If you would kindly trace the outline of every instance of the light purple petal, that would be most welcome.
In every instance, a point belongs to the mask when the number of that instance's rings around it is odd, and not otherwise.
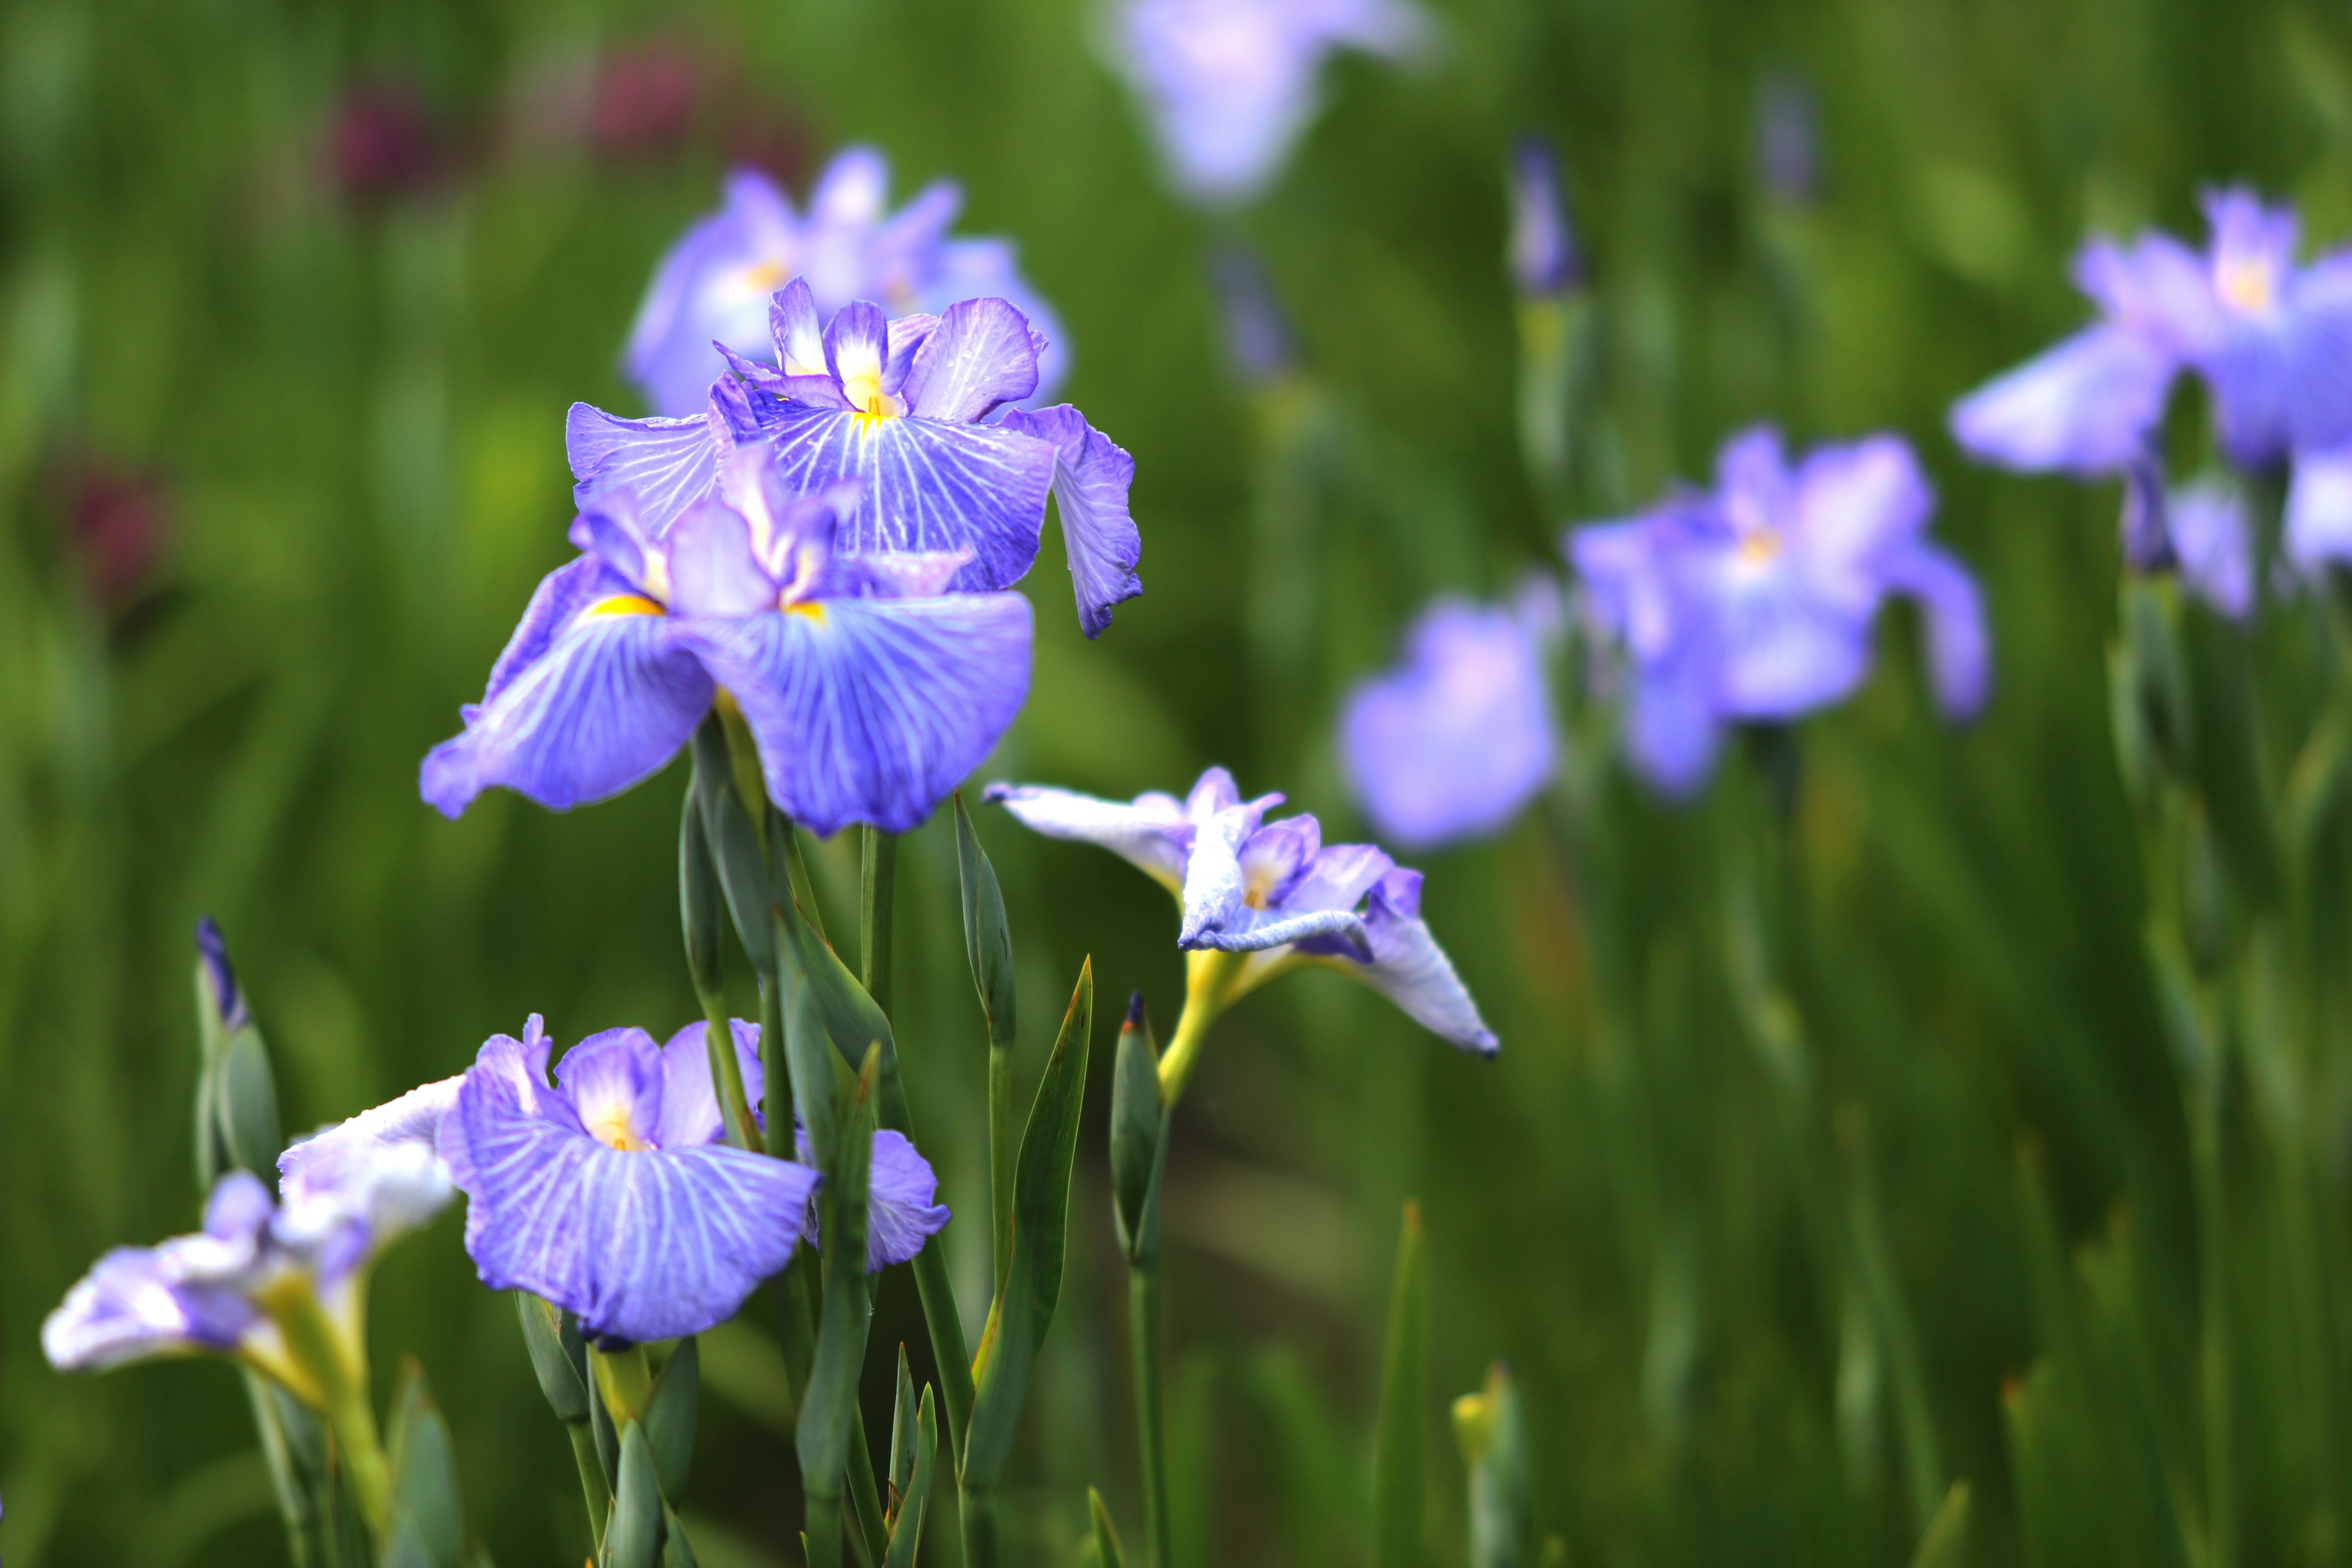
[[[1009,239],[992,237],[948,240],[929,258],[929,270],[914,287],[919,309],[939,313],[962,299],[1000,298],[1009,300],[1024,317],[1034,338],[1044,340],[1037,351],[1038,384],[1029,401],[1038,403],[1053,394],[1068,374],[1073,356],[1056,314],[1019,271],[1017,247]]]
[[[728,444],[707,412],[683,418],[623,419],[583,403],[574,403],[566,418],[566,451],[576,480],[575,500],[583,511],[594,504],[599,492],[623,488],[635,494],[639,522],[647,535],[657,538],[684,510],[711,492]]]
[[[1119,855],[1180,896],[1193,832],[1182,803],[1162,793],[1147,793],[1129,802],[1116,802],[1058,788],[996,783],[986,787],[985,799],[1003,805],[1027,828],[1050,837],[1093,844]]]
[[[809,285],[803,278],[795,278],[772,297],[770,307],[771,333],[782,374],[791,378],[807,378],[830,374],[826,368],[820,316]]]
[[[1095,637],[1110,623],[1112,607],[1142,593],[1137,568],[1140,554],[1140,534],[1129,511],[1129,498],[1135,465],[1131,456],[1092,427],[1073,406],[1061,405],[1034,412],[1016,410],[1005,416],[1003,426],[1051,443],[1056,453],[1053,489],[1083,630]]]
[[[290,1206],[342,1181],[351,1166],[366,1162],[389,1147],[414,1144],[429,1150],[436,1147],[440,1122],[455,1102],[462,1073],[422,1086],[291,1144],[278,1159],[281,1194]]]
[[[700,1021],[680,1029],[662,1048],[661,1117],[654,1129],[653,1141],[662,1149],[689,1148],[726,1141],[723,1113],[713,1082],[706,1043],[708,1026]],[[731,1019],[730,1031],[748,1102],[757,1110],[762,1103],[764,1082],[759,1050],[759,1026],[740,1019]]]
[[[1881,593],[1880,563],[1926,530],[1934,507],[1934,495],[1907,441],[1884,434],[1855,442],[1819,447],[1807,455],[1795,475],[1793,538],[1790,541],[1812,593],[1859,619],[1874,613]]]
[[[800,226],[788,200],[763,174],[740,168],[726,178],[723,208],[694,225],[665,258],[642,304],[625,357],[626,372],[661,415],[690,416],[699,412],[709,383],[720,374],[721,361],[710,346],[714,338],[746,354],[763,349],[769,296],[790,274]]]
[[[1402,868],[1391,872],[1373,891],[1365,925],[1373,957],[1368,965],[1343,959],[1329,961],[1344,972],[1357,974],[1425,1027],[1460,1047],[1490,1056],[1499,1049],[1499,1040],[1485,1023],[1462,981],[1418,913],[1420,874]]]
[[[1223,808],[1197,826],[1183,877],[1179,946],[1187,949],[1205,945],[1207,937],[1243,919],[1247,886],[1239,858],[1241,844],[1257,829],[1264,811],[1251,805],[1235,805]]]
[[[1980,388],[1955,405],[1950,418],[1953,437],[1978,458],[2021,471],[2064,471],[2089,478],[2119,469],[2136,454],[2160,419],[2177,363],[2173,354],[2143,332],[2104,323],[2087,329]]]
[[[942,1229],[951,1217],[949,1209],[934,1203],[938,1183],[931,1165],[900,1132],[882,1128],[874,1134],[868,1185],[867,1271],[910,1260],[919,1253],[929,1237]]]
[[[1674,799],[1686,799],[1696,794],[1709,774],[1720,740],[1721,721],[1710,699],[1706,676],[1694,659],[1679,658],[1643,667],[1634,673],[1626,716],[1626,746],[1633,764],[1662,793]]]
[[[1910,545],[1889,562],[1886,575],[1890,588],[1917,599],[1924,617],[1931,679],[1939,705],[1948,718],[1963,721],[1981,713],[1991,686],[1990,637],[1982,596],[1971,574],[1949,552],[1923,542]]]
[[[1001,405],[1030,396],[1037,385],[1037,354],[1025,320],[1011,303],[1000,299],[972,299],[950,305],[915,353],[903,390],[908,412],[916,416],[959,424],[977,423]]]
[[[1842,699],[1858,686],[1867,671],[1870,651],[1868,622],[1817,594],[1795,560],[1786,557],[1751,573],[1736,562],[1728,570],[1718,609],[1719,639],[1715,685],[1717,707],[1729,716],[1769,720],[1790,720]]]
[[[834,599],[785,613],[689,626],[685,633],[719,683],[734,695],[755,737],[772,795],[783,810],[821,837],[857,821],[897,832],[910,831],[984,759],[1014,717],[1028,689],[1031,628],[1029,603],[1017,594],[994,594],[893,600]]]
[[[235,1345],[242,1327],[199,1321],[166,1276],[155,1248],[121,1247],[106,1253],[44,1321],[40,1334],[44,1355],[59,1371],[102,1370],[141,1359],[205,1348],[226,1350]],[[259,1313],[247,1307],[247,1323],[258,1320]]]
[[[2299,453],[2295,458],[2286,503],[2284,542],[2286,554],[2300,569],[2314,574],[2329,563],[2352,564],[2352,446],[2334,449]]]
[[[778,586],[754,553],[751,525],[740,511],[717,499],[709,499],[684,512],[663,542],[667,567],[670,609],[675,616],[736,617],[753,614],[775,605]]]
[[[2169,534],[2183,581],[2217,610],[2234,620],[2246,621],[2254,612],[2254,592],[2252,525],[2243,493],[2230,481],[2208,475],[2173,492],[2166,509]]]
[[[492,667],[482,705],[493,704],[513,681],[537,663],[580,613],[599,601],[635,592],[635,585],[614,573],[588,550],[585,542],[577,542],[584,555],[548,574],[538,585],[514,633]],[[466,715],[469,721],[476,705],[467,705]]]

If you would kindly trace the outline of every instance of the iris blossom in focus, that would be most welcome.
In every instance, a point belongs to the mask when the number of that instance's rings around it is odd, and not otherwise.
[[[1628,688],[1627,745],[1637,768],[1668,795],[1689,795],[1706,779],[1726,721],[1788,721],[1844,699],[1868,673],[1874,615],[1889,594],[1916,598],[1925,613],[1930,669],[1940,706],[1955,720],[1974,716],[1990,689],[1990,649],[1980,594],[1959,562],[1925,537],[1934,500],[1909,447],[1893,436],[1815,448],[1792,468],[1777,432],[1762,426],[1735,437],[1721,451],[1715,491],[1680,494],[1633,521],[1577,528],[1565,542],[1582,585],[1581,608],[1590,630],[1622,658]]]
[[[819,178],[803,214],[767,175],[745,167],[727,177],[722,207],[692,226],[660,263],[630,334],[623,366],[659,416],[693,416],[702,412],[709,386],[725,369],[714,342],[744,354],[766,348],[770,297],[795,276],[807,279],[820,309],[829,313],[856,300],[880,300],[892,316],[940,311],[958,300],[992,295],[1013,300],[1024,316],[1058,339],[1052,311],[1020,274],[1013,244],[1003,238],[953,238],[947,234],[961,205],[961,190],[951,181],[935,182],[894,213],[888,208],[888,165],[879,152],[861,145],[842,151]],[[1039,391],[1050,391],[1066,372],[1066,352],[1048,349],[1041,361]]]

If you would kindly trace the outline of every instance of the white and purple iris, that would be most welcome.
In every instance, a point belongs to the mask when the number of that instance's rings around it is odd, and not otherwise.
[[[747,355],[765,348],[769,297],[789,279],[804,276],[827,312],[858,300],[880,300],[894,316],[938,310],[963,298],[997,295],[1015,301],[1026,318],[1058,337],[1050,310],[1020,275],[1013,244],[1005,239],[949,237],[962,195],[952,181],[934,182],[895,213],[889,212],[887,164],[875,149],[856,146],[840,153],[817,181],[804,215],[770,178],[751,169],[737,170],[725,181],[722,208],[697,222],[662,260],[640,309],[625,355],[625,368],[658,416],[696,416],[724,364],[714,342]],[[1042,363],[1040,390],[1049,390],[1066,371],[1066,355],[1048,348]]]
[[[1351,794],[1379,834],[1410,850],[1426,849],[1500,831],[1549,781],[1559,753],[1547,664],[1559,635],[1562,609],[1558,586],[1549,578],[1534,577],[1507,604],[1488,605],[1448,595],[1433,603],[1407,633],[1401,666],[1361,682],[1348,697],[1339,721],[1339,760]]]
[[[1043,342],[1022,310],[1003,298],[963,299],[939,314],[889,319],[880,304],[854,300],[824,321],[809,281],[794,278],[766,306],[772,365],[727,349],[728,374],[710,385],[708,410],[696,417],[628,420],[578,404],[567,421],[567,446],[583,510],[614,488],[635,492],[644,529],[656,537],[717,485],[731,453],[754,446],[772,447],[790,489],[804,492],[849,477],[865,481],[864,498],[841,531],[845,553],[969,552],[947,586],[968,594],[1007,589],[1027,574],[1038,552],[1049,493],[1055,499],[1081,622],[1089,637],[1108,626],[1113,606],[1139,594],[1140,537],[1128,509],[1133,460],[1066,404],[1034,410],[1015,406],[1039,386]]]
[[[1234,954],[1240,966],[1221,984],[1215,1005],[1222,1006],[1290,970],[1311,964],[1328,967],[1365,982],[1433,1032],[1463,1048],[1492,1055],[1499,1043],[1419,914],[1422,877],[1370,845],[1322,845],[1318,820],[1305,814],[1267,823],[1265,814],[1284,800],[1278,794],[1244,801],[1227,770],[1211,767],[1183,800],[1152,792],[1123,804],[1045,786],[992,784],[986,792],[1025,826],[1048,837],[1089,843],[1112,850],[1150,874],[1178,898],[1181,910],[1179,946],[1192,952]]]
[[[1685,796],[1704,784],[1727,721],[1789,721],[1848,696],[1869,671],[1874,615],[1890,594],[1916,598],[1925,614],[1930,670],[1940,706],[1956,720],[1981,710],[1990,683],[1990,648],[1980,594],[1963,565],[1926,537],[1934,498],[1907,444],[1891,436],[1818,447],[1791,468],[1777,431],[1759,427],[1735,437],[1719,453],[1715,491],[1680,494],[1634,520],[1571,530],[1565,545],[1582,584],[1581,609],[1590,628],[1623,657],[1630,680],[1627,744],[1635,765],[1665,793]]]
[[[1111,48],[1115,62],[1142,100],[1176,187],[1189,198],[1217,205],[1253,199],[1272,181],[1317,109],[1317,75],[1326,55],[1344,47],[1399,57],[1419,46],[1430,31],[1424,14],[1406,0],[1126,0],[1116,19]]]
[[[854,486],[795,497],[781,482],[772,450],[753,446],[731,455],[716,494],[695,501],[661,533],[645,528],[632,490],[602,490],[572,531],[583,555],[545,578],[491,674],[484,700],[465,710],[465,731],[430,752],[420,773],[424,798],[454,818],[483,788],[501,784],[554,810],[615,795],[656,772],[683,747],[722,689],[742,710],[776,805],[822,836],[855,822],[908,831],[987,754],[1016,714],[1027,689],[1032,626],[1028,602],[1016,593],[945,594],[961,553],[842,554],[835,539],[854,502]]]

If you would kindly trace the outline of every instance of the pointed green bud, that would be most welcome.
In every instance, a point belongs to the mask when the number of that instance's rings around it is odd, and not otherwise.
[[[1110,1162],[1118,1234],[1122,1249],[1133,1266],[1147,1268],[1157,1264],[1160,1196],[1167,1117],[1160,1088],[1159,1054],[1140,993],[1133,994],[1117,1044],[1109,1134]]]

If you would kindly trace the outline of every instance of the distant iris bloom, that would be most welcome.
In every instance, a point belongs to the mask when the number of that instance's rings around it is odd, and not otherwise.
[[[283,1205],[249,1172],[235,1170],[219,1178],[206,1205],[203,1230],[149,1247],[119,1247],[103,1257],[44,1323],[41,1343],[51,1364],[65,1370],[104,1368],[158,1355],[211,1352],[230,1356],[271,1376],[313,1405],[322,1402],[320,1373],[290,1350],[279,1324],[291,1311],[323,1310],[346,1372],[363,1378],[362,1284],[368,1265],[390,1241],[429,1220],[451,1197],[450,1177],[429,1148],[383,1148],[316,1172],[309,1182],[288,1187]]]
[[[1934,499],[1907,445],[1892,436],[1816,448],[1792,468],[1777,432],[1762,426],[1735,437],[1721,451],[1715,491],[1678,495],[1635,520],[1571,530],[1565,546],[1580,579],[1582,612],[1591,629],[1623,657],[1628,677],[1627,746],[1639,770],[1668,794],[1689,795],[1704,782],[1727,721],[1787,721],[1845,698],[1868,673],[1874,614],[1889,594],[1916,597],[1925,613],[1931,674],[1939,702],[1949,717],[1969,718],[1980,710],[1989,690],[1990,650],[1978,586],[1957,560],[1925,537]]]
[[[805,492],[849,477],[864,481],[864,497],[839,533],[845,553],[967,551],[948,587],[974,594],[1008,588],[1027,573],[1038,552],[1048,493],[1055,498],[1082,626],[1090,637],[1108,625],[1113,605],[1139,594],[1140,536],[1128,509],[1133,459],[1066,404],[1036,410],[1012,407],[1038,386],[1042,342],[1021,310],[1003,298],[962,299],[940,314],[888,319],[877,303],[856,300],[823,322],[809,282],[798,278],[775,293],[768,313],[773,364],[729,350],[732,375],[713,385],[709,411],[697,418],[627,420],[577,404],[567,421],[567,446],[583,510],[610,488],[633,490],[644,531],[658,538],[685,510],[711,491],[730,454],[755,446],[772,446],[788,489]]]
[[[1583,262],[1570,227],[1561,193],[1558,161],[1549,143],[1538,135],[1526,135],[1514,145],[1510,172],[1511,215],[1507,256],[1514,282],[1520,295],[1537,299],[1558,295],[1576,286],[1583,277]]]
[[[1378,833],[1410,850],[1493,834],[1507,826],[1550,777],[1559,752],[1547,665],[1562,614],[1559,590],[1549,579],[1533,578],[1509,604],[1486,605],[1452,595],[1433,602],[1408,631],[1402,665],[1360,683],[1346,700],[1339,724],[1340,763],[1351,792]]]
[[[1000,238],[952,239],[947,233],[961,205],[961,191],[951,180],[933,183],[895,213],[889,212],[887,162],[873,148],[853,147],[841,152],[820,177],[803,216],[772,181],[754,169],[738,169],[725,182],[723,206],[691,227],[661,262],[633,327],[623,363],[659,416],[692,416],[703,410],[706,392],[725,367],[713,342],[747,354],[766,346],[768,302],[773,292],[796,275],[807,279],[822,309],[829,312],[857,300],[880,300],[893,315],[938,311],[958,300],[983,296],[1005,297],[1054,338],[1060,336],[1051,310],[1021,277],[1013,243]],[[1045,352],[1040,387],[1048,391],[1066,374],[1066,352],[1057,348]]]
[[[1027,689],[1032,626],[1027,600],[1013,593],[946,595],[941,590],[966,561],[962,553],[839,554],[835,532],[856,501],[854,486],[794,498],[780,480],[771,450],[754,446],[732,456],[717,494],[694,503],[658,538],[642,528],[631,490],[608,491],[573,526],[582,556],[544,579],[491,675],[483,702],[465,709],[465,731],[429,752],[420,775],[424,798],[454,818],[483,788],[501,784],[554,810],[611,796],[658,771],[686,742],[722,690],[740,709],[755,740],[774,803],[821,836],[854,821],[908,831],[988,753],[1015,715]]]
[[[2326,450],[2302,454],[2294,464],[2285,506],[2283,544],[2287,558],[2305,573],[2316,573],[2330,563],[2352,566],[2352,444]]]
[[[2294,264],[2299,220],[2291,207],[2264,205],[2250,190],[2230,188],[2204,197],[2211,237],[2202,253],[2163,233],[2145,233],[2127,245],[2095,238],[2074,259],[2075,282],[2101,310],[2098,321],[1968,396],[1952,409],[1951,430],[1961,446],[1982,459],[2022,471],[2062,470],[2087,477],[2114,471],[2132,461],[2158,429],[2174,375],[2184,366],[2197,370],[2211,389],[2221,445],[2233,462],[2256,466],[2352,440],[2352,251],[2336,251],[2305,268]]]
[[[1285,798],[1275,794],[1244,802],[1227,770],[1211,767],[1183,800],[1154,792],[1123,804],[1045,786],[992,784],[986,793],[1027,826],[1049,837],[1096,844],[1127,858],[1175,894],[1182,907],[1179,946],[1196,954],[1234,954],[1239,965],[1220,982],[1219,1008],[1271,979],[1312,963],[1363,980],[1433,1033],[1465,1049],[1491,1055],[1499,1044],[1419,913],[1422,877],[1370,845],[1323,845],[1316,818],[1303,815],[1266,823],[1265,815]]]
[[[1414,49],[1430,31],[1424,14],[1405,0],[1125,0],[1115,17],[1114,58],[1141,99],[1176,186],[1189,198],[1213,204],[1247,202],[1271,183],[1317,109],[1317,77],[1325,56],[1343,47],[1396,57]]]

